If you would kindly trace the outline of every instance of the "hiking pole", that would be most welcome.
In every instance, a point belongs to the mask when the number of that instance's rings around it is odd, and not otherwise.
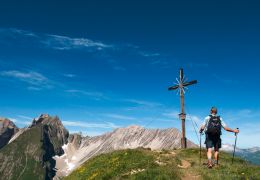
[[[202,132],[200,132],[200,165],[201,163],[201,140]]]
[[[201,157],[202,159],[201,153],[202,149],[201,142],[201,138],[203,134],[203,131],[200,131],[200,165],[201,163]]]
[[[233,164],[235,153],[237,141],[237,133],[235,133],[236,138],[235,139],[234,151],[233,151],[232,164]],[[238,127],[237,130],[239,129]]]

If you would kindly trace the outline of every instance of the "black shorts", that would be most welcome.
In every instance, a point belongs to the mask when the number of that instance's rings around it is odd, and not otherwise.
[[[213,148],[214,146],[214,150],[217,151],[221,148],[221,140],[220,136],[213,136],[206,134],[206,138],[205,142],[207,150],[209,148]]]

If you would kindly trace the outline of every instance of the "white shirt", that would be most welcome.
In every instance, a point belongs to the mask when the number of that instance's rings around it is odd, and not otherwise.
[[[209,116],[207,116],[204,120],[203,125],[202,123],[202,127],[204,127],[204,132],[208,131],[207,130],[207,128],[209,121],[211,117]],[[226,124],[221,117],[220,118],[221,124],[222,128],[228,127],[227,126]],[[212,114],[212,116],[218,116],[213,114]]]

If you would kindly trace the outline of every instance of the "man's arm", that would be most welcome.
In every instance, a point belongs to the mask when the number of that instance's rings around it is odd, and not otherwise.
[[[239,130],[238,129],[234,129],[234,130],[228,127],[224,127],[225,130],[229,132],[239,133]]]
[[[227,126],[225,122],[224,122],[222,118],[221,119],[221,124],[224,129],[229,132],[239,133],[239,130],[238,129],[234,129],[234,130],[228,127]]]
[[[202,133],[205,128],[206,125],[209,118],[207,116],[204,120],[204,121],[199,130],[200,133]]]

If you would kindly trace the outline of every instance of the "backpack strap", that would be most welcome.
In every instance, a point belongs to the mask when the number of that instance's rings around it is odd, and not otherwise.
[[[210,114],[209,117],[210,117],[208,121],[207,122],[206,126],[208,126],[213,117],[214,116]],[[220,116],[216,116],[218,119],[221,124],[221,117]]]
[[[215,116],[220,120],[221,122],[221,117],[220,116]],[[214,117],[212,116],[214,115],[209,115],[210,119],[209,120]]]

